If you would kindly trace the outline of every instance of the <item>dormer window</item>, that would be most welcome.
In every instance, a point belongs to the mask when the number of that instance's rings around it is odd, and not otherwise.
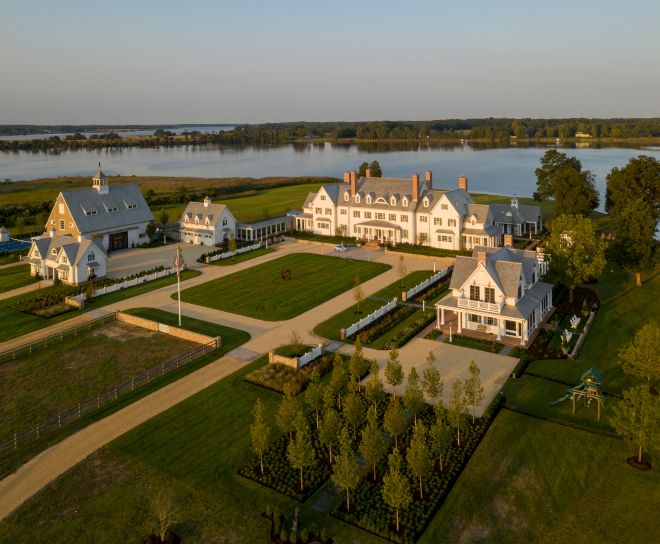
[[[54,255],[58,254],[57,253],[57,249],[52,249],[51,253]]]
[[[195,219],[195,223],[198,224],[199,224],[199,219],[197,216]]]
[[[371,204],[372,202],[371,196],[367,196],[366,199],[367,204]]]
[[[396,205],[396,200],[393,196],[390,200],[390,204],[393,206]]]
[[[184,217],[184,223],[188,223],[188,217]]]
[[[344,194],[344,201],[348,201],[350,197],[349,198],[349,193],[347,192],[345,193]]]
[[[427,198],[424,198],[423,203],[424,207],[428,207],[429,206],[429,202]]]
[[[403,198],[402,203],[404,207],[407,207],[408,206],[408,202],[407,198]]]
[[[523,285],[519,284],[518,293],[518,298],[519,300],[522,296],[522,286]]]
[[[356,195],[355,200],[356,203],[360,203],[360,196],[358,195]]]
[[[118,211],[118,207],[110,207],[112,208],[108,208],[108,212],[113,213],[111,212],[116,212]]]

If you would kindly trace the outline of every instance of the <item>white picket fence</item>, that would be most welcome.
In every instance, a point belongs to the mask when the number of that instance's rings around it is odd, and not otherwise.
[[[164,270],[140,277],[100,288],[93,291],[93,296],[96,297],[111,293],[141,284],[156,280],[176,273],[176,269],[174,268]],[[86,294],[82,292],[82,294],[68,298],[79,301],[83,301],[87,299]]]
[[[235,254],[237,255],[243,253],[257,249],[261,248],[261,243],[257,242],[256,244],[238,249],[234,253],[230,252],[223,253],[215,256],[209,257],[209,262],[212,262],[225,259],[231,257]]]
[[[347,328],[345,332],[345,337],[348,338],[357,332],[396,307],[396,303],[392,301],[387,304],[361,320]]]
[[[406,300],[409,300],[413,297],[418,293],[422,291],[438,281],[447,275],[450,269],[444,269],[428,279],[406,292]]]
[[[299,368],[304,366],[321,355],[323,351],[323,346],[319,346],[311,351],[307,353],[298,359],[298,366]]]

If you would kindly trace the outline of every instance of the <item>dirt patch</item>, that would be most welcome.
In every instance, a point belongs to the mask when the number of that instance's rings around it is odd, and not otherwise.
[[[148,338],[161,333],[140,327],[130,325],[120,322],[113,322],[106,325],[102,326],[95,329],[89,333],[90,337],[104,336],[111,340],[116,340],[122,342],[136,338],[144,337]]]
[[[651,463],[646,460],[642,458],[642,460],[640,464],[639,459],[636,455],[632,457],[628,458],[628,463],[632,466],[638,469],[643,470],[650,470],[652,467]]]
[[[486,524],[471,522],[469,526],[462,530],[458,538],[458,542],[461,544],[467,544],[481,540],[487,539],[490,535],[491,531],[490,527]]]

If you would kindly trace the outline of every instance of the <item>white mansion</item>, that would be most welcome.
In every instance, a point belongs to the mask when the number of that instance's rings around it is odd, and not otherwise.
[[[322,186],[317,193],[309,193],[301,212],[295,212],[296,229],[312,231],[317,234],[335,235],[339,228],[345,235],[367,240],[378,240],[383,242],[421,244],[448,250],[470,249],[476,246],[496,247],[501,245],[503,233],[525,234],[530,228],[537,232],[542,228],[543,217],[539,206],[521,206],[514,196],[510,206],[476,204],[467,192],[467,177],[459,177],[459,189],[451,191],[433,190],[432,185],[432,172],[427,172],[424,180],[416,174],[410,179],[376,178],[367,169],[366,176],[358,179],[356,172],[344,173],[344,182]]]
[[[496,335],[498,341],[504,336],[520,338],[521,344],[526,344],[532,333],[539,325],[552,306],[552,285],[538,280],[545,270],[535,251],[517,250],[506,244],[504,248],[474,247],[472,257],[457,256],[450,284],[451,294],[436,303],[438,315],[438,329],[445,324],[445,313],[449,311],[458,314],[457,333],[461,333],[465,329]],[[509,243],[512,235],[507,235],[504,243]]]

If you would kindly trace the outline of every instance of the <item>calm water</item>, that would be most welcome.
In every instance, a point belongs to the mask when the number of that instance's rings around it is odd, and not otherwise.
[[[539,159],[550,146],[518,147],[484,145],[428,146],[415,143],[369,144],[319,144],[310,143],[275,146],[208,147],[187,147],[154,149],[86,150],[47,152],[36,151],[0,152],[0,179],[19,180],[56,177],[62,175],[91,175],[97,171],[99,162],[107,175],[153,175],[195,177],[333,176],[342,178],[343,172],[358,168],[362,162],[378,160],[386,177],[410,177],[415,173],[422,175],[429,169],[433,172],[434,188],[456,188],[460,174],[468,177],[470,191],[510,195],[531,196],[536,186],[534,171],[539,165]],[[614,166],[623,167],[631,157],[646,154],[660,159],[660,147],[650,147],[564,148],[560,150],[581,159],[584,168],[595,173],[602,204],[605,196],[605,177]]]
[[[197,130],[202,133],[206,132],[210,133],[215,132],[233,130],[236,125],[222,125],[220,126],[213,126],[203,127],[193,126],[164,129],[170,131],[175,134],[179,134],[186,130],[190,132]],[[14,140],[37,139],[45,139],[55,135],[63,138],[73,133],[49,133],[47,134],[19,135],[0,135],[0,140]],[[155,130],[121,131],[115,133],[122,136],[151,135],[156,131]],[[87,137],[94,134],[104,134],[100,132],[82,132]]]

